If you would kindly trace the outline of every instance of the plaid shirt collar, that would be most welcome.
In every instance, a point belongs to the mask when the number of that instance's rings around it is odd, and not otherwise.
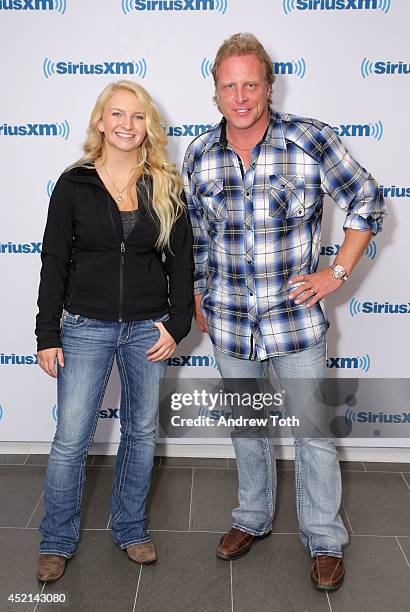
[[[280,149],[285,150],[286,148],[286,142],[284,134],[283,123],[280,114],[270,108],[270,119],[269,124],[264,136],[260,142],[260,144],[267,144]],[[226,129],[226,119],[223,117],[204,149],[204,153],[209,152],[212,147],[217,146],[224,148],[227,146]]]

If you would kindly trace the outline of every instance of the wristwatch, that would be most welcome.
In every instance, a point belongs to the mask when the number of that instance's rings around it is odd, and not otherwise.
[[[333,263],[330,267],[332,275],[334,278],[345,281],[348,279],[348,275],[345,269],[342,265]]]

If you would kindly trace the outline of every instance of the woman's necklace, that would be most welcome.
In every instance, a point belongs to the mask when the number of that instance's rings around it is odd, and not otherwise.
[[[110,175],[107,168],[105,163],[103,167],[111,183],[119,194],[116,198],[115,196],[114,199],[117,204],[117,205],[121,205],[123,201],[123,195],[124,193],[127,189],[132,179],[132,176],[131,178],[128,182],[125,187],[122,191],[118,189]]]

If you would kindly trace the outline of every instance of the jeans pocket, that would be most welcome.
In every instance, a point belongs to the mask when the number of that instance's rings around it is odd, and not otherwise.
[[[161,316],[150,320],[152,325],[155,327],[156,327],[155,323],[161,322],[162,323],[166,321],[170,318],[169,315],[169,313],[166,314]]]
[[[77,328],[86,326],[90,321],[90,319],[82,315],[69,313],[68,311],[63,311],[62,322],[62,328],[67,327],[73,327]]]

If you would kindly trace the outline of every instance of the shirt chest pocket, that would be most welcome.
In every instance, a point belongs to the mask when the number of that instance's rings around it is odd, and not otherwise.
[[[283,175],[277,174],[269,177],[269,216],[284,220],[285,219],[299,220],[303,219],[305,212],[305,180],[303,176],[295,175]]]
[[[205,183],[197,183],[195,192],[202,205],[205,215],[209,221],[225,221],[227,216],[226,207],[226,194],[224,190],[223,179],[215,179]]]

